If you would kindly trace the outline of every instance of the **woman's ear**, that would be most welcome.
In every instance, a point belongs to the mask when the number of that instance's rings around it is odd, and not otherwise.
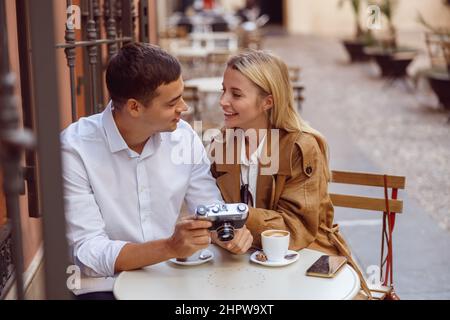
[[[274,100],[272,95],[269,95],[264,98],[264,102],[263,107],[264,111],[268,111],[269,110],[273,107],[274,103]]]

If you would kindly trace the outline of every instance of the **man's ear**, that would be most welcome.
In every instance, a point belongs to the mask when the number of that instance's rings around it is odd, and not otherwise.
[[[142,107],[141,104],[135,99],[131,98],[126,101],[124,108],[132,117],[137,117],[140,113],[140,108]]]
[[[263,101],[263,107],[264,111],[268,111],[269,110],[272,108],[274,104],[274,100],[272,95],[269,95],[265,97]]]

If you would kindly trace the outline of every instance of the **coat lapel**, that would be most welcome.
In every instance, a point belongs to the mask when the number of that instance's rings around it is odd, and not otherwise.
[[[240,189],[239,172],[235,170],[231,171],[223,174],[216,179],[216,182],[220,190],[221,190],[224,201],[228,203],[235,203],[241,201],[240,196]]]
[[[275,180],[274,176],[270,175],[258,175],[257,181],[256,194],[256,208],[265,208],[272,209],[274,197],[274,190]]]
[[[275,131],[269,130],[267,134],[266,144],[265,148],[261,154],[259,173],[257,183],[257,197],[256,206],[262,208],[266,208],[274,210],[281,195],[286,177],[291,174],[291,154],[292,152],[290,144],[285,142],[286,132],[282,130]]]
[[[222,153],[220,157],[216,158],[216,171],[221,174],[217,177],[216,182],[221,192],[225,202],[229,203],[234,202],[240,202],[240,166],[237,161],[238,155],[237,150],[240,150],[237,145],[237,140],[234,144],[228,137],[226,143],[217,143],[216,148],[222,148],[221,149]],[[217,149],[215,149],[215,154],[217,157]]]
[[[276,205],[275,201],[281,196],[275,192],[283,189],[277,184],[284,183],[284,179],[280,179],[280,176],[286,176],[290,174],[291,170],[291,152],[284,141],[282,141],[286,133],[281,129],[278,134],[274,136],[270,130],[267,133],[266,145],[261,155],[259,172],[257,180],[255,207],[273,209]],[[216,171],[222,173],[217,177],[216,182],[221,191],[225,202],[240,202],[240,165],[238,161],[240,154],[240,142],[227,141],[222,147],[223,155],[223,160],[216,162]],[[278,144],[278,148],[271,149],[272,143]],[[231,160],[228,164],[226,160],[227,156]],[[263,175],[261,169],[266,167]],[[234,155],[234,159],[232,159],[231,155]]]

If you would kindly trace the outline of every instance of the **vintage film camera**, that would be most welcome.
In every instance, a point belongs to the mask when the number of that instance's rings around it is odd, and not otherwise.
[[[197,219],[203,219],[211,221],[212,225],[208,230],[216,230],[220,241],[231,241],[234,237],[234,230],[242,228],[247,220],[249,209],[247,205],[243,203],[231,203],[229,204],[215,204],[207,206],[208,205],[199,205],[196,209],[195,215]]]

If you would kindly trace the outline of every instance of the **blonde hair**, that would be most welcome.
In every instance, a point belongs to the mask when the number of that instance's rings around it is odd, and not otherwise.
[[[329,181],[330,175],[328,161],[329,158],[328,147],[325,137],[301,118],[294,106],[294,99],[291,80],[290,82],[288,67],[281,59],[273,54],[266,51],[256,50],[249,50],[231,57],[227,64],[227,66],[240,72],[257,86],[263,95],[272,95],[274,101],[274,105],[269,112],[269,119],[272,126],[279,129],[283,129],[289,132],[303,132],[312,134],[317,141],[325,160],[324,173]]]

